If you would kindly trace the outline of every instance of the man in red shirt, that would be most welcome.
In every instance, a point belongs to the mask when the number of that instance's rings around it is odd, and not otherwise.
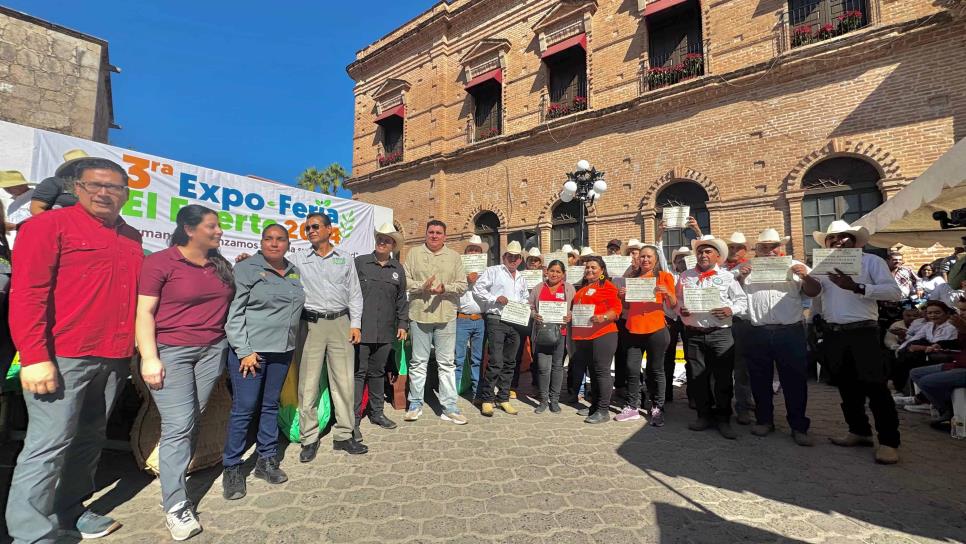
[[[120,219],[120,211],[128,197],[128,176],[121,166],[107,159],[89,158],[76,162],[69,175],[76,188],[79,205],[47,212],[26,221],[21,227],[16,244],[10,301],[11,333],[20,352],[22,369],[20,375],[29,416],[27,434],[12,480],[6,516],[8,530],[15,543],[54,542],[61,528],[79,532],[84,539],[102,537],[121,526],[115,520],[84,510],[83,502],[95,491],[93,479],[105,437],[106,421],[128,375],[128,363],[133,353],[137,282],[143,258],[140,233]]]

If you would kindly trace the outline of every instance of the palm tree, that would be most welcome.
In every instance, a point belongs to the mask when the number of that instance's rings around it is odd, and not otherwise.
[[[325,170],[319,170],[313,166],[306,169],[298,178],[297,183],[300,188],[312,191],[318,191],[325,194],[333,194],[343,187],[343,183],[348,174],[338,162],[330,164]]]

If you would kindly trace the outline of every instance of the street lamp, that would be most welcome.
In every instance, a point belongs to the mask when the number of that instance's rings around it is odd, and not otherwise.
[[[568,203],[576,198],[581,203],[578,207],[578,229],[577,244],[582,247],[588,245],[585,240],[586,230],[585,225],[586,207],[600,199],[603,194],[607,189],[607,184],[604,179],[604,172],[599,172],[585,160],[579,160],[575,172],[566,173],[568,180],[564,183],[559,196],[562,202]]]

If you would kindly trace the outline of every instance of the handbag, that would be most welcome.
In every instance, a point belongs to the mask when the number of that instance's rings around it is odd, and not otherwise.
[[[562,337],[560,324],[537,323],[533,341],[537,347],[546,348],[555,347]]]

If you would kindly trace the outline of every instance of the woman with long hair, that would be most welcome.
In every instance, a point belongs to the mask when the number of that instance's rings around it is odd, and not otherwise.
[[[673,275],[660,269],[657,246],[648,244],[640,250],[637,267],[634,271],[633,278],[653,278],[655,283],[653,301],[634,301],[627,303],[627,313],[626,324],[627,404],[615,419],[620,422],[638,420],[641,416],[639,412],[641,400],[640,373],[643,353],[647,354],[647,389],[649,393],[651,426],[659,427],[664,425],[664,408],[666,385],[664,358],[670,339],[665,319],[664,305],[676,306],[675,285]]]
[[[957,328],[948,319],[957,312],[941,301],[932,300],[926,302],[924,309],[925,323],[913,328],[907,335],[906,340],[900,345],[896,355],[896,363],[893,369],[891,378],[896,391],[903,391],[906,387],[911,369],[925,366],[930,363],[930,355],[939,353],[947,349],[955,349],[959,348]]]
[[[598,255],[586,257],[584,276],[573,299],[572,314],[578,309],[592,309],[592,314],[588,322],[575,323],[572,319],[571,329],[575,351],[572,358],[574,369],[570,375],[580,380],[586,369],[590,366],[592,406],[578,410],[578,415],[586,416],[585,422],[594,424],[608,421],[611,396],[613,392],[613,379],[611,375],[611,362],[617,347],[618,335],[616,321],[621,313],[622,307],[617,288],[610,280],[603,259]],[[575,390],[577,384],[572,384]]]
[[[929,298],[933,291],[940,285],[946,283],[946,282],[941,273],[930,264],[928,263],[921,266],[918,272],[918,276],[920,280],[917,284],[922,291],[922,298]]]
[[[146,257],[141,271],[136,319],[136,337],[141,359],[141,376],[148,387],[161,415],[161,432],[159,448],[159,474],[167,528],[174,540],[184,540],[202,531],[186,492],[186,471],[193,454],[201,415],[212,391],[224,368],[229,345],[224,330],[229,306],[234,292],[234,281],[230,264],[218,251],[222,234],[217,213],[207,207],[191,204],[179,210],[169,248]]]
[[[563,377],[563,362],[567,331],[566,323],[570,321],[569,307],[575,293],[574,287],[565,281],[565,269],[561,260],[552,260],[546,270],[544,282],[531,289],[529,301],[534,317],[534,321],[531,333],[531,344],[539,372],[538,382],[540,399],[539,405],[535,409],[535,413],[541,413],[548,409],[555,414],[560,412],[559,400]],[[547,323],[539,312],[541,303],[565,303],[568,309],[563,319],[564,323]]]

